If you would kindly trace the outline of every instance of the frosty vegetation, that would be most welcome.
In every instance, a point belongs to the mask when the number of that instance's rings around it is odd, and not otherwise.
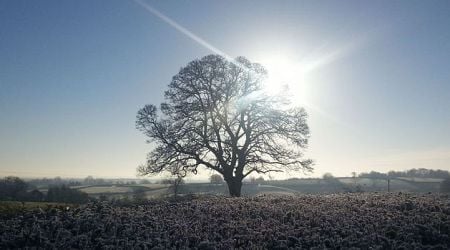
[[[450,249],[450,203],[448,197],[438,197],[433,195],[391,194],[364,193],[353,194],[286,196],[263,196],[252,198],[201,197],[175,201],[163,200],[154,200],[138,205],[117,205],[105,202],[93,203],[73,209],[55,209],[31,211],[12,216],[3,216],[0,221],[0,249],[33,247],[56,248],[153,249],[194,248],[200,249],[261,248],[283,249],[294,248],[325,248],[340,249],[344,248],[403,249]]]

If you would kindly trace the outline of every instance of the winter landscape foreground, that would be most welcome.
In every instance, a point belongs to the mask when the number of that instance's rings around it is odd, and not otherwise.
[[[177,199],[156,199],[138,203],[120,204],[109,202],[97,202],[75,207],[45,207],[23,211],[13,214],[2,214],[0,225],[0,249],[36,247],[40,248],[127,249],[182,249],[186,248],[207,249],[242,249],[257,248],[286,249],[290,248],[325,249],[346,249],[350,248],[375,249],[450,249],[450,200],[448,195],[399,193],[356,193],[321,195],[294,195],[288,196],[266,195],[250,198],[229,198],[221,196],[188,196]]]

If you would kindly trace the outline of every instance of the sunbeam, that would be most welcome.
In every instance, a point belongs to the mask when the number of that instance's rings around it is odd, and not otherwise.
[[[217,48],[209,43],[205,40],[198,36],[181,25],[169,17],[165,15],[147,3],[142,0],[134,0],[134,1],[150,13],[157,17],[163,21],[168,24],[173,28],[180,32],[200,45],[207,49],[216,54],[218,54],[226,58],[231,61],[233,60],[228,54]]]
[[[359,46],[364,39],[357,39],[336,49],[325,51],[325,46],[322,46],[306,55],[304,59],[295,61],[286,59],[288,57],[276,56],[269,56],[261,60],[262,65],[268,69],[268,77],[264,83],[264,90],[258,94],[262,95],[279,95],[289,99],[293,106],[297,106],[302,105],[311,109],[325,118],[335,123],[348,127],[348,125],[324,111],[310,100],[304,96],[308,83],[304,81],[305,76],[336,61],[349,53]],[[248,69],[222,50],[214,46],[202,38],[178,23],[143,0],[133,0],[150,13],[166,23],[176,30],[203,47],[216,54],[220,55],[245,70],[249,70]]]

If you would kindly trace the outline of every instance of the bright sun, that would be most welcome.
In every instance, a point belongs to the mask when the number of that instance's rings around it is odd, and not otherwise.
[[[285,95],[290,96],[291,101],[295,104],[301,104],[304,98],[305,89],[304,78],[304,72],[300,63],[290,60],[284,57],[270,57],[264,60],[261,60],[261,64],[268,70],[268,77],[264,84],[264,91],[269,95]]]

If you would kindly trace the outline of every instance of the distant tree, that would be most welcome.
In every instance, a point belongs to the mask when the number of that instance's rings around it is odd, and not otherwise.
[[[363,173],[359,174],[359,177],[364,178],[372,178],[381,179],[385,179],[389,176],[387,174],[378,172],[376,171],[372,171],[369,173]]]
[[[431,172],[432,176],[432,178],[439,178],[446,179],[450,179],[450,172],[445,170],[443,170],[437,169],[439,170],[435,170]]]
[[[95,180],[94,177],[90,176],[87,176],[84,180],[84,182],[83,180],[84,185],[93,185],[95,184]]]
[[[26,192],[27,188],[27,183],[18,177],[13,176],[9,176],[4,178],[4,179],[0,181],[0,199],[5,200],[22,200]]]
[[[333,176],[331,173],[326,173],[323,175],[323,179],[325,183],[326,183],[335,189],[335,191],[341,190],[342,191],[347,191],[345,192],[351,191],[351,188],[350,188],[346,185]]]
[[[441,182],[440,189],[441,192],[446,193],[450,193],[450,177],[449,179],[445,179],[445,180]]]
[[[264,182],[264,178],[260,176],[261,177],[255,178],[257,177],[252,177],[250,180],[251,183],[255,183],[259,184]]]
[[[59,176],[55,177],[50,179],[48,179],[48,183],[52,185],[61,185],[65,184],[65,181]]]
[[[183,176],[177,176],[176,178],[172,179],[171,179],[170,183],[171,185],[169,189],[173,194],[175,198],[176,197],[177,197],[181,190],[181,188],[185,183]]]
[[[450,172],[445,170],[441,170],[439,169],[437,170],[431,170],[430,174],[431,176],[429,177],[434,178],[450,179]]]
[[[27,196],[27,200],[32,201],[39,202],[44,201],[45,197],[45,195],[40,191],[36,189],[35,189],[31,191],[30,191]]]
[[[71,181],[68,181],[67,185],[70,186],[81,186],[81,182],[79,181],[73,180],[69,180]]]
[[[171,178],[163,179],[159,182],[162,184],[170,185],[169,186],[168,191],[176,196],[177,196],[180,191],[182,186],[185,184],[184,177],[182,176],[178,176],[175,178]]]
[[[389,178],[400,177],[398,174],[400,172],[393,171],[389,171],[387,174],[387,175]]]
[[[222,175],[218,174],[212,174],[210,177],[210,183],[215,184],[222,184],[224,181]]]
[[[263,93],[263,81],[268,73],[260,64],[252,63],[242,56],[230,61],[219,55],[210,55],[191,62],[174,76],[165,95],[166,102],[161,104],[159,113],[155,105],[147,105],[138,112],[136,125],[150,140],[156,147],[148,154],[146,164],[137,168],[140,175],[149,175],[167,171],[175,175],[186,175],[187,171],[196,174],[199,166],[214,170],[223,176],[227,184],[231,196],[240,196],[243,179],[252,173],[263,174],[273,172],[282,172],[286,170],[311,170],[312,160],[303,159],[303,151],[307,146],[309,135],[309,129],[306,122],[307,115],[303,107],[286,108],[286,98],[273,97]]]
[[[335,179],[333,175],[330,173],[325,173],[322,178],[325,180],[330,180]]]
[[[263,183],[265,181],[263,177],[261,176],[257,178],[256,177],[256,182],[259,183]]]
[[[151,184],[151,183],[148,179],[144,179],[140,181],[140,184]]]
[[[79,204],[88,202],[89,200],[88,194],[75,189],[73,189],[65,185],[60,185],[62,186],[50,186],[47,192],[47,201],[52,202],[78,203],[80,203]]]

